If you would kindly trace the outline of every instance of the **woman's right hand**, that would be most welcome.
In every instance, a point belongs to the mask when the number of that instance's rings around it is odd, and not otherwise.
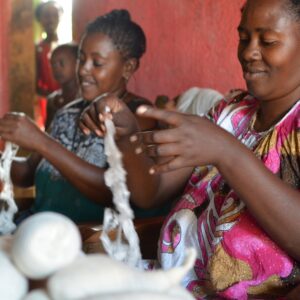
[[[135,116],[129,109],[125,103],[114,95],[106,95],[97,100],[92,102],[81,114],[79,126],[84,133],[88,135],[92,132],[99,136],[104,136],[106,131],[104,122],[107,117],[112,120],[116,128],[116,137],[119,138],[124,136],[128,136],[138,131],[139,127]]]
[[[32,120],[23,113],[17,112],[11,112],[4,115],[4,117],[0,119],[0,136],[4,141],[8,141],[14,143],[27,150],[32,151],[37,151],[39,146],[43,144],[42,139],[45,135]]]

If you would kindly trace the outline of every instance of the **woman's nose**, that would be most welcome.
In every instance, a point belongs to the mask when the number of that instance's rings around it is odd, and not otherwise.
[[[257,60],[261,59],[261,53],[259,45],[256,41],[252,41],[247,44],[248,45],[242,46],[240,46],[239,52],[239,57],[245,61],[250,61]]]
[[[89,74],[91,67],[91,63],[87,60],[83,62],[79,62],[78,67],[78,71],[80,75],[84,75]]]

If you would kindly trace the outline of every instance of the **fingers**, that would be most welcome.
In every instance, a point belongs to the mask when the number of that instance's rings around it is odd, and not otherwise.
[[[186,163],[184,163],[181,157],[174,157],[169,160],[165,162],[160,164],[156,164],[149,169],[149,173],[151,174],[155,174],[167,172],[186,167]]]
[[[174,143],[178,142],[178,133],[177,129],[173,128],[175,129],[168,129],[152,131],[146,131],[140,132],[130,137],[130,141],[133,142],[138,141],[143,143],[147,145],[150,145],[156,143]]]
[[[143,105],[139,107],[138,108],[136,112],[139,116],[145,117],[152,118],[157,120],[168,124],[172,126],[178,126],[181,124],[182,114],[181,114],[177,112],[173,112],[165,110],[154,108],[150,106]]]
[[[99,136],[103,136],[103,134],[100,130],[98,125],[99,121],[98,120],[97,124],[88,112],[84,112],[81,116],[80,118],[79,125],[80,129],[82,130],[84,134],[88,135],[92,132]]]
[[[104,121],[106,118],[113,119],[113,115],[121,110],[120,102],[118,98],[112,95],[105,95],[98,99],[93,101],[83,112],[81,115],[79,125],[80,129],[87,135],[93,132],[99,136],[104,136],[106,130],[104,125]]]
[[[148,146],[143,149],[145,153],[149,156],[154,158],[161,157],[170,157],[174,156],[179,155],[180,151],[178,145],[174,143],[170,143],[166,144],[153,144]]]

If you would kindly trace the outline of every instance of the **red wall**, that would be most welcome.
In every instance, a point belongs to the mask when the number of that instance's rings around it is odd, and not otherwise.
[[[82,33],[87,22],[99,15],[103,14],[115,8],[125,8],[129,10],[133,19],[142,26],[147,37],[147,51],[141,62],[140,68],[130,83],[130,88],[141,95],[145,96],[153,101],[157,95],[162,94],[173,97],[192,86],[207,87],[214,88],[224,93],[230,89],[244,86],[239,64],[236,55],[238,36],[236,30],[240,16],[240,9],[244,0],[106,0],[73,0],[74,6],[74,32],[77,37]]]
[[[8,80],[9,68],[9,64],[8,60],[9,54],[9,27],[11,15],[11,0],[1,2],[0,15],[0,73],[0,117],[9,110],[9,84]]]

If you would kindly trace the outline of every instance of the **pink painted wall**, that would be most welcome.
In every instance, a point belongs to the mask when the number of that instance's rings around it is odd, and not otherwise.
[[[157,95],[162,94],[173,97],[192,86],[207,87],[214,88],[224,93],[230,89],[244,86],[240,68],[236,55],[238,36],[236,30],[240,16],[240,9],[245,0],[100,0],[73,0],[74,6],[74,29],[75,37],[79,37],[83,31],[86,24],[97,16],[105,13],[115,8],[125,8],[129,10],[133,19],[143,27],[148,40],[147,51],[141,62],[140,68],[130,83],[130,88],[136,92],[147,97],[153,101]]]
[[[9,54],[9,27],[11,16],[11,2],[12,1],[9,0],[1,2],[0,17],[0,75],[0,117],[9,110],[9,84],[8,80],[9,74],[9,58],[8,60]]]

